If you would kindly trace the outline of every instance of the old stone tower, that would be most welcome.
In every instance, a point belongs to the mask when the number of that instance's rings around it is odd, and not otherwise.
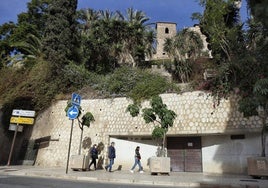
[[[156,54],[153,55],[153,59],[165,59],[169,58],[167,54],[164,50],[164,46],[165,40],[166,38],[170,38],[176,35],[177,31],[176,30],[176,23],[168,22],[157,22],[156,25],[157,38],[156,41],[157,41],[156,48]]]

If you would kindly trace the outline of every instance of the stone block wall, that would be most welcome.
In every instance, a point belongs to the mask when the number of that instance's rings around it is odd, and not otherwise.
[[[237,99],[234,97],[227,100],[222,100],[219,106],[215,107],[213,100],[209,95],[203,92],[198,91],[194,92],[189,92],[181,94],[162,94],[161,97],[166,105],[178,115],[172,128],[169,129],[168,136],[193,135],[228,134],[258,132],[260,131],[260,120],[258,117],[244,118],[242,114],[238,112]],[[111,137],[144,136],[150,136],[154,126],[153,124],[146,124],[141,116],[133,118],[126,110],[127,106],[133,102],[129,99],[125,98],[115,98],[113,99],[82,99],[81,105],[84,114],[89,111],[93,114],[96,121],[92,124],[90,128],[85,127],[83,133],[83,138],[90,138],[92,144],[104,143],[105,147],[100,155],[106,159],[106,148],[109,144]],[[39,149],[36,161],[36,165],[47,166],[66,166],[69,142],[70,138],[71,122],[66,115],[64,110],[68,101],[58,101],[48,109],[37,117],[32,134],[31,139],[36,139],[47,136],[51,136],[52,141],[49,142],[49,145]],[[81,132],[78,126],[77,120],[74,121],[71,150],[71,154],[78,154]],[[85,147],[82,150],[82,154],[87,154],[89,148]],[[143,107],[149,107],[149,101],[147,101],[142,104]]]

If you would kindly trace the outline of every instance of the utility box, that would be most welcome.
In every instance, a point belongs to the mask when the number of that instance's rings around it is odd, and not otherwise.
[[[70,160],[70,168],[73,170],[87,170],[89,165],[89,157],[86,155],[71,155]]]
[[[249,175],[256,178],[267,176],[268,178],[268,157],[249,157],[248,159],[247,157],[248,171],[248,175]]]
[[[170,173],[170,157],[151,157],[149,160],[149,167],[152,174],[155,173]]]

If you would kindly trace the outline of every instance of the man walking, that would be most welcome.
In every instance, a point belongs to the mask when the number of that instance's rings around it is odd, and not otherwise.
[[[116,157],[116,152],[114,147],[115,143],[113,142],[111,142],[111,144],[108,149],[108,153],[109,163],[106,167],[105,165],[105,170],[111,172],[113,171],[111,171],[112,169],[112,165],[114,164],[114,160]]]

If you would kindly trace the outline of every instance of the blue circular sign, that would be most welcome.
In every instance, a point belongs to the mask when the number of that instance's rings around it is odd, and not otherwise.
[[[79,113],[79,111],[77,107],[76,106],[72,106],[68,109],[67,114],[70,120],[71,118],[72,120],[77,118]]]

